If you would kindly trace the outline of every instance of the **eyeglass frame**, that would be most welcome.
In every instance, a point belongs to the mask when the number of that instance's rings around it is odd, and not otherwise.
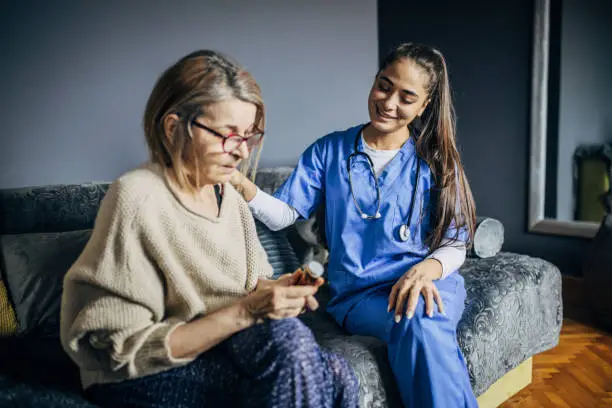
[[[208,127],[199,122],[195,119],[192,119],[191,124],[199,128],[207,131],[217,137],[223,139],[222,146],[224,153],[231,153],[240,147],[243,143],[247,142],[247,148],[251,150],[258,146],[262,141],[264,137],[264,131],[255,132],[250,136],[246,137],[241,135],[237,133],[229,133],[228,135],[224,135],[215,130]],[[241,139],[240,143],[236,147],[236,148],[230,151],[226,150],[225,145],[230,138],[239,138]],[[249,147],[248,142],[254,135],[260,135],[259,139],[255,145]]]

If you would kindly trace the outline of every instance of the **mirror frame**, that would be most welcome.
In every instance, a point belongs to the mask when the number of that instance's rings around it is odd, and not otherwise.
[[[582,221],[562,221],[545,217],[546,148],[547,136],[549,63],[550,31],[550,0],[535,0],[532,67],[531,121],[530,128],[530,171],[528,231],[538,233],[587,238],[594,237],[599,227],[598,223]]]

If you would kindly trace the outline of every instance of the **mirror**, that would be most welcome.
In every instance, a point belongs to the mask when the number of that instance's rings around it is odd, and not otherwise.
[[[610,209],[606,207],[606,197],[612,196],[610,189],[612,176],[612,104],[608,98],[612,93],[612,54],[609,49],[612,42],[612,26],[608,18],[612,13],[612,2],[604,0],[535,0],[532,85],[529,214],[529,231],[550,234],[590,238],[595,235],[604,216]]]

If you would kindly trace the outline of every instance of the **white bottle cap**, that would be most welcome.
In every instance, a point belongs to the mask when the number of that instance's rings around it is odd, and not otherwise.
[[[315,261],[311,261],[306,265],[307,267],[310,271],[311,276],[314,278],[322,277],[322,276],[324,272],[324,268],[319,262]]]

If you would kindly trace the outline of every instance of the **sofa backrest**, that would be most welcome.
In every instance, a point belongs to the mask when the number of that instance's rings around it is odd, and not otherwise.
[[[0,270],[2,280],[6,287],[9,300],[13,307],[17,321],[17,334],[23,335],[35,329],[43,329],[45,335],[49,331],[55,331],[59,321],[58,319],[63,275],[82,251],[88,239],[100,202],[108,189],[109,183],[90,183],[79,185],[56,185],[0,190]]]
[[[61,232],[88,229],[92,227],[101,201],[109,187],[109,183],[88,183],[82,184],[54,185],[0,190],[0,235],[13,234]]]

